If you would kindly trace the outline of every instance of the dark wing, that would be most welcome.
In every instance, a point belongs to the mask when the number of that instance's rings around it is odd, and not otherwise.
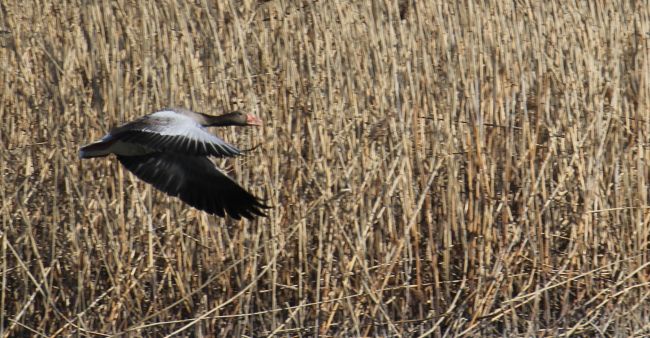
[[[241,151],[234,146],[214,135],[190,117],[170,111],[159,111],[114,129],[109,134],[112,138],[127,142],[139,144],[160,152],[171,152],[199,156],[230,157],[240,155]]]
[[[262,209],[270,208],[262,203],[259,199],[248,192],[216,168],[214,164],[207,158],[171,153],[155,153],[141,156],[117,156],[118,160],[130,171],[144,181],[151,184],[158,189],[172,196],[178,196],[182,201],[198,209],[223,217],[226,213],[233,218],[238,219],[242,216],[249,219],[259,216],[266,216]]]

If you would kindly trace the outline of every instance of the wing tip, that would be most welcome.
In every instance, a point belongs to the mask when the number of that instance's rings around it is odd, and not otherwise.
[[[266,218],[269,216],[265,210],[273,208],[261,202],[265,201],[256,197],[252,196],[252,200],[247,203],[240,203],[242,204],[247,204],[238,208],[233,206],[224,206],[223,208],[229,217],[239,220],[243,217],[249,220],[253,220],[258,217],[262,217]]]

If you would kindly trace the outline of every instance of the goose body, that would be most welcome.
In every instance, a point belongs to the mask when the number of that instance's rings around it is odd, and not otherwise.
[[[263,209],[269,208],[256,197],[245,190],[215,166],[208,157],[233,157],[241,154],[240,150],[209,132],[205,127],[216,126],[248,126],[261,125],[261,120],[252,114],[245,114],[237,112],[216,116],[207,115],[180,108],[161,110],[132,121],[113,129],[101,139],[80,149],[79,155],[82,159],[107,156],[114,153],[122,164],[139,178],[171,196],[177,196],[186,203],[196,208],[222,217],[226,214],[236,219],[243,217],[251,219],[257,216],[265,216]]]

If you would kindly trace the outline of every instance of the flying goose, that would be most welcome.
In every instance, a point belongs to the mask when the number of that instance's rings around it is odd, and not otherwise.
[[[223,157],[231,157],[240,155],[241,151],[209,132],[205,127],[216,126],[259,126],[263,122],[254,115],[235,112],[217,116],[212,116],[180,108],[161,110],[132,121],[113,129],[99,141],[82,147],[79,152],[80,159],[103,157],[114,153],[124,166],[142,180],[171,196],[177,196],[186,203],[198,209],[223,217],[227,214],[234,219],[246,218],[251,219],[257,216],[266,216],[263,209],[270,208],[263,204],[261,200],[245,190],[214,165],[208,156]]]

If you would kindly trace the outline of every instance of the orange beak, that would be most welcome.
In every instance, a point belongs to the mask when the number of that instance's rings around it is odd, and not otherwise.
[[[246,121],[247,125],[252,126],[261,126],[263,123],[261,119],[256,116],[252,114],[247,114],[246,119]]]

